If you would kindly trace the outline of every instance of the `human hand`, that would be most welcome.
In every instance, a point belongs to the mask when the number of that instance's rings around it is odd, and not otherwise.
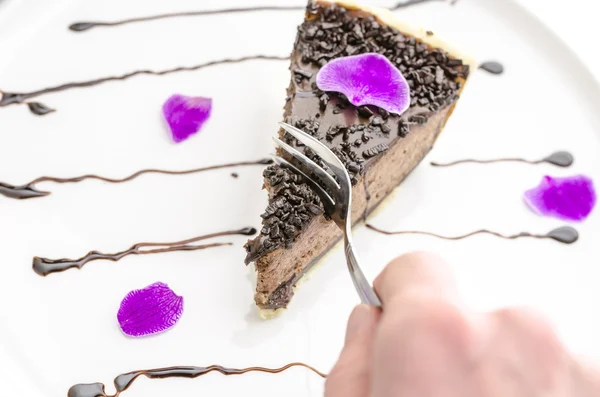
[[[412,253],[392,261],[375,281],[374,286],[383,303],[383,311],[363,305],[357,307],[349,319],[345,344],[338,361],[327,378],[325,397],[585,397],[600,396],[600,373],[578,361],[567,351],[547,322],[538,315],[525,309],[511,308],[484,314],[471,312],[461,305],[448,265],[436,256],[424,253]]]

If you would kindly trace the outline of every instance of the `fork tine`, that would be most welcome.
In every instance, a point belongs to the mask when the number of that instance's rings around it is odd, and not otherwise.
[[[271,155],[272,159],[280,166],[288,168],[304,177],[312,187],[314,187],[322,200],[326,211],[330,214],[334,210],[335,202],[327,192],[322,188],[320,184],[315,181],[298,168],[286,160],[276,155]]]
[[[346,180],[350,186],[350,179],[343,163],[325,145],[313,137],[301,130],[293,126],[283,122],[279,122],[279,125],[287,132],[311,149],[324,161],[329,165],[333,173],[341,180]]]
[[[336,180],[328,173],[313,161],[305,155],[300,152],[291,146],[279,139],[274,137],[273,139],[276,144],[313,172],[324,185],[334,193],[341,188]]]

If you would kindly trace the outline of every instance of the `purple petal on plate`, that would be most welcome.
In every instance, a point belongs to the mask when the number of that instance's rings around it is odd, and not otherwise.
[[[541,215],[552,217],[564,220],[581,221],[585,219],[591,212],[596,204],[597,198],[593,182],[590,178],[582,175],[561,178],[556,178],[549,176],[545,176],[537,187],[525,192],[524,197],[526,203],[533,211]]]
[[[118,312],[117,317],[121,330],[127,335],[137,337],[159,333],[167,330],[176,324],[183,312],[183,297],[177,296],[165,283],[157,282],[145,288],[129,292],[122,301]]]
[[[210,116],[212,107],[212,99],[203,97],[191,97],[178,94],[174,94],[163,104],[163,115],[170,129],[173,140],[178,143],[188,138],[199,131]]]
[[[402,114],[410,107],[410,87],[402,74],[385,56],[375,53],[368,53],[359,55],[337,58],[324,65],[319,71],[316,77],[316,81],[318,88],[324,91],[331,91],[343,93],[354,106],[371,105],[382,108],[392,113]]]

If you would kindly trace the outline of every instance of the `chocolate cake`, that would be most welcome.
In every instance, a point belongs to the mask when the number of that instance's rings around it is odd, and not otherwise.
[[[333,3],[324,1],[310,2],[307,8],[305,21],[300,25],[291,58],[291,80],[287,93],[284,120],[321,140],[343,161],[351,177],[353,186],[353,219],[355,223],[372,210],[410,173],[430,150],[453,110],[469,74],[472,63],[440,41],[432,32],[408,27],[396,20],[389,10],[362,6],[344,0]],[[264,171],[264,187],[269,193],[269,204],[262,216],[262,229],[260,235],[246,244],[246,263],[255,262],[257,281],[255,301],[264,316],[268,317],[276,310],[286,308],[293,296],[296,283],[320,258],[340,240],[342,233],[326,214],[319,197],[301,176],[274,164]],[[408,82],[411,96],[410,108],[400,116],[372,106],[354,107],[343,95],[319,90],[315,82],[317,71],[332,59],[365,53],[380,53],[391,61],[402,73]],[[280,129],[280,137],[323,166],[317,156]]]

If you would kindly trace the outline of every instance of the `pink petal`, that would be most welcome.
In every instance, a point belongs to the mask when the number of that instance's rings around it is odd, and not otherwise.
[[[596,204],[597,198],[593,182],[590,178],[582,175],[562,178],[554,178],[546,175],[537,187],[525,192],[524,197],[526,204],[535,212],[541,215],[552,217],[564,220],[581,221],[588,217]]]
[[[137,337],[159,333],[167,330],[174,326],[181,317],[183,310],[183,298],[177,295],[164,283],[158,282],[145,288],[129,292],[122,301],[118,312],[117,317],[121,330],[127,335]]]
[[[171,132],[172,138],[175,142],[180,142],[188,138],[199,131],[210,116],[212,107],[212,99],[203,97],[191,97],[178,94],[174,94],[163,104],[163,113],[164,117],[167,122]]]
[[[410,107],[410,89],[406,80],[402,74],[385,56],[375,53],[368,53],[359,55],[337,58],[331,61],[321,68],[316,77],[316,81],[318,88],[324,91],[331,91],[343,93],[354,106],[371,105],[379,107],[393,113],[402,114]]]

